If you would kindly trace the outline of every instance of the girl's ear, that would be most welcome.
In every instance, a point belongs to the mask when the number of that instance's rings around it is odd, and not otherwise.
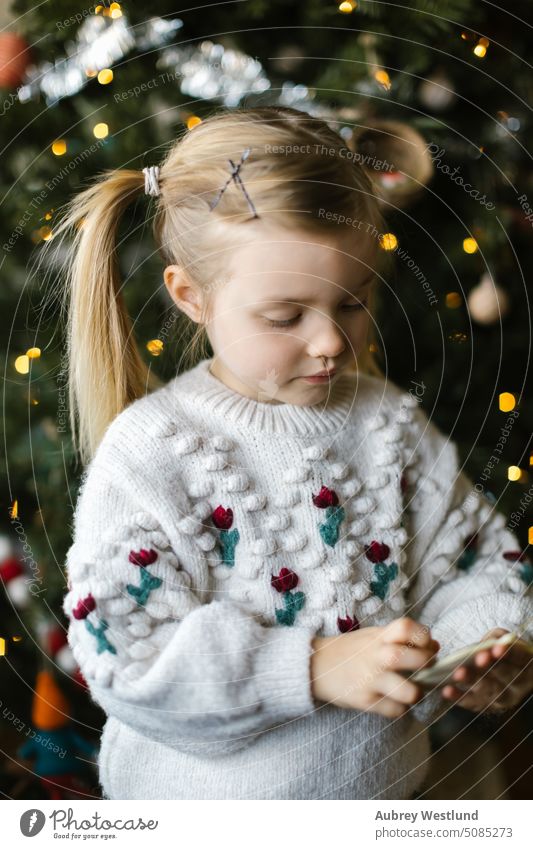
[[[180,267],[176,265],[170,265],[165,268],[163,274],[166,287],[172,299],[178,308],[187,315],[190,319],[196,323],[200,323],[202,316],[202,299],[200,291],[198,287],[194,285],[184,270]]]

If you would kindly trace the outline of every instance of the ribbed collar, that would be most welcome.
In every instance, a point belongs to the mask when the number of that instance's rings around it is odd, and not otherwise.
[[[315,405],[300,406],[288,403],[276,404],[260,401],[244,396],[227,386],[209,371],[214,358],[209,358],[200,361],[196,366],[176,376],[168,385],[172,404],[205,417],[218,417],[224,422],[233,422],[239,428],[263,432],[299,435],[312,435],[327,434],[353,424],[355,398],[361,379],[366,375],[343,373],[334,385],[326,400]]]

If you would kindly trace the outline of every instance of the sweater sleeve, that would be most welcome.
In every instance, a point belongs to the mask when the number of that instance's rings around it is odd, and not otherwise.
[[[408,452],[405,475],[406,514],[409,531],[407,558],[409,584],[407,594],[409,616],[430,627],[432,636],[440,642],[442,656],[478,640],[492,628],[501,627],[510,631],[533,617],[533,568],[503,516],[486,497],[480,486],[475,487],[460,467],[456,445],[432,423],[420,408],[412,413],[408,428]],[[420,721],[434,720],[450,707],[437,690],[431,691],[411,710]],[[530,640],[533,635],[533,622],[526,633]]]
[[[241,605],[225,597],[214,598],[206,550],[208,516],[176,486],[173,496],[180,534],[173,534],[173,545],[158,518],[157,492],[147,492],[145,482],[126,469],[111,471],[96,455],[82,481],[75,512],[73,542],[66,556],[69,586],[62,608],[69,619],[68,640],[95,702],[106,712],[147,737],[187,753],[209,758],[231,753],[249,745],[260,733],[314,709],[310,677],[313,630],[302,627],[265,627]]]

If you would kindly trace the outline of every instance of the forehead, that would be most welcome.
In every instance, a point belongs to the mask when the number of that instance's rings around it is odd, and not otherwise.
[[[343,230],[314,233],[310,230],[264,229],[257,238],[233,250],[230,261],[230,276],[236,286],[249,288],[253,277],[254,294],[267,293],[275,284],[277,293],[282,282],[281,291],[286,290],[286,296],[294,291],[324,290],[325,282],[335,287],[348,287],[353,291],[376,270],[379,251],[377,240],[365,234]]]

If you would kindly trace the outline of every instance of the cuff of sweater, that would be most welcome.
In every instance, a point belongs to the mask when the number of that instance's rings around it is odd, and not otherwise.
[[[266,628],[266,639],[256,654],[254,670],[258,696],[266,712],[274,722],[289,719],[313,711],[315,707],[311,686],[311,657],[313,650],[311,643],[316,631],[308,628],[284,626],[280,628]]]
[[[487,631],[499,627],[511,631],[533,615],[533,600],[528,597],[521,597],[502,592],[498,594],[483,595],[452,608],[435,623],[428,622],[422,611],[421,620],[430,627],[432,636],[440,642],[440,653],[442,657],[482,638]],[[441,695],[442,686],[427,692],[421,701],[411,709],[412,715],[419,721],[426,723],[435,721],[452,706]]]

